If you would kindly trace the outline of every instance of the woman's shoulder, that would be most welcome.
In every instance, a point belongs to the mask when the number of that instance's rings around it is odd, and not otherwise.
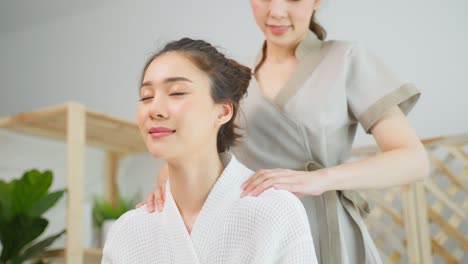
[[[310,234],[310,228],[308,218],[305,210],[300,200],[294,194],[281,190],[268,189],[260,195],[256,197],[247,196],[240,199],[236,206],[232,208],[227,220],[232,220],[228,218],[234,218],[238,226],[244,227],[248,229],[253,237],[258,237],[263,236],[268,237],[273,240],[281,241],[285,243],[299,239],[306,234]]]
[[[157,211],[152,213],[148,212],[146,205],[141,206],[141,207],[127,211],[122,215],[113,223],[111,228],[110,233],[123,232],[128,232],[132,233],[136,229],[143,225],[145,225],[148,223],[152,223],[151,226],[158,226],[156,224],[161,218],[162,213]]]
[[[138,208],[133,209],[126,212],[119,217],[118,221],[121,220],[119,221],[125,222],[134,221],[138,219],[153,218],[161,214],[157,211],[153,213],[148,212],[146,204]]]
[[[259,202],[271,204],[275,205],[276,209],[286,211],[300,213],[305,212],[303,205],[299,199],[293,194],[287,191],[283,190],[278,190],[270,188],[256,198],[260,200]]]
[[[282,210],[286,211],[290,210],[294,210],[301,212],[305,210],[302,204],[298,198],[293,194],[287,191],[271,188],[266,190],[257,197],[250,196],[246,196],[238,200],[238,203],[242,204],[246,204],[250,207],[254,207],[262,210],[266,212],[266,213],[270,211],[275,212]],[[243,182],[252,176],[254,172],[240,161],[237,158],[234,154],[230,153],[224,154],[220,156],[223,160],[231,159],[230,160],[231,169],[236,172],[236,178],[239,182],[239,183]]]
[[[244,207],[245,206],[251,209],[254,214],[260,217],[282,222],[290,220],[282,218],[294,218],[301,221],[307,221],[307,215],[303,205],[299,199],[292,193],[282,190],[276,190],[272,188],[265,191],[260,195],[256,197],[247,196],[240,200]]]

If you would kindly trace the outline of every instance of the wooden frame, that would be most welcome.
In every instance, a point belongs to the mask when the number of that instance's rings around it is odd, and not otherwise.
[[[372,236],[377,235],[376,244],[382,256],[384,263],[433,263],[435,256],[439,256],[445,263],[465,263],[468,258],[468,235],[462,231],[461,227],[468,222],[468,184],[468,134],[455,135],[421,140],[428,152],[431,163],[431,178],[425,181],[379,191],[373,190],[361,192],[375,205],[366,221]],[[353,149],[354,161],[379,153],[376,146]],[[393,233],[383,228],[381,221],[386,217],[392,222],[385,227],[393,229]],[[437,180],[445,180],[445,187],[439,185]],[[404,237],[399,237],[397,231],[403,231]],[[453,168],[455,160],[457,169]],[[449,248],[455,245],[455,249]]]
[[[141,139],[137,125],[131,122],[87,109],[84,105],[72,101],[63,105],[55,106],[26,113],[22,113],[0,119],[0,128],[19,133],[63,141],[67,143],[67,202],[66,241],[65,252],[59,253],[55,250],[55,255],[64,255],[66,263],[83,263],[86,254],[90,252],[93,258],[102,253],[100,249],[85,249],[83,245],[84,198],[85,168],[85,149],[87,145],[99,148],[106,152],[105,171],[105,198],[116,204],[117,199],[117,186],[116,177],[119,159],[123,156],[132,153],[146,152],[146,147]]]

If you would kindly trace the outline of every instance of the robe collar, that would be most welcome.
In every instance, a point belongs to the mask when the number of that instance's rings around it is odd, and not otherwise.
[[[215,184],[210,191],[204,204],[193,225],[191,234],[188,233],[179,210],[170,191],[170,184],[169,180],[167,181],[166,192],[166,197],[167,223],[170,233],[175,236],[174,242],[178,239],[183,239],[185,244],[190,247],[188,253],[196,256],[199,261],[203,262],[204,254],[208,252],[204,247],[208,243],[209,234],[218,217],[223,215],[223,211],[227,210],[231,204],[239,200],[242,192],[241,186],[244,181],[250,177],[253,173],[237,160],[235,156],[230,153],[226,152],[219,155],[222,163],[225,168]]]

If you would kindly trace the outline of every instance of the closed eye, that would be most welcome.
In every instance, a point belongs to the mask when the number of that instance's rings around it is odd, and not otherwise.
[[[179,92],[177,93],[171,93],[170,96],[181,96],[186,94],[188,93]]]
[[[152,97],[145,97],[140,99],[139,101],[142,102],[147,101],[154,98],[155,97],[150,96]]]

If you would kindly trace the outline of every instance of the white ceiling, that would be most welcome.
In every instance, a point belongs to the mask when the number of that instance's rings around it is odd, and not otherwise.
[[[0,0],[0,36],[13,32],[22,31],[26,30],[32,27],[58,19],[62,17],[71,16],[97,8],[108,5],[116,1],[108,0]]]

